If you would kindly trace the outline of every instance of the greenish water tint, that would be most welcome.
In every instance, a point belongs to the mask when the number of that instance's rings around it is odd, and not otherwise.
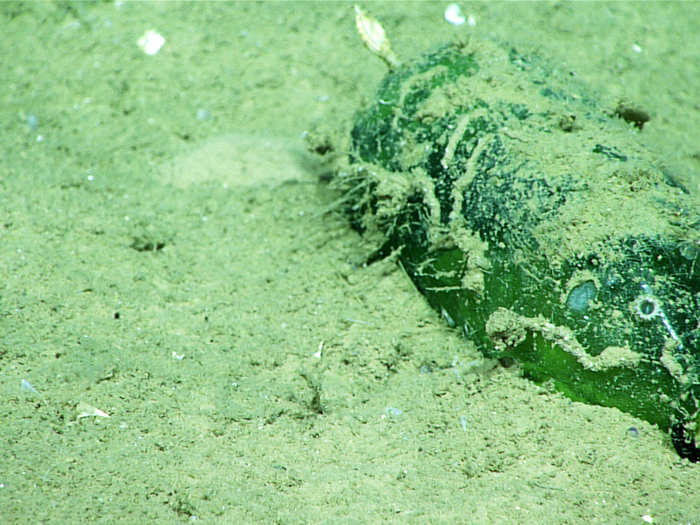
[[[352,114],[372,97],[386,70],[356,38],[353,4],[330,2],[0,2],[0,211],[0,509],[5,523],[340,523],[378,522],[455,523],[635,523],[648,514],[658,523],[689,523],[700,514],[700,470],[674,454],[669,439],[650,423],[618,411],[571,401],[487,360],[432,311],[392,258],[361,266],[369,248],[340,215],[325,213],[337,197],[317,180],[326,167],[305,154],[301,133],[321,125],[349,134]],[[639,138],[663,149],[671,171],[694,185],[695,88],[698,84],[697,4],[649,3],[480,3],[462,7],[478,21],[473,28],[448,26],[439,3],[391,2],[366,6],[385,26],[397,51],[407,57],[466,33],[481,38],[490,34],[531,43],[601,90],[613,109],[622,94],[652,115]],[[147,55],[136,44],[149,29],[163,36],[166,44],[154,55]]]

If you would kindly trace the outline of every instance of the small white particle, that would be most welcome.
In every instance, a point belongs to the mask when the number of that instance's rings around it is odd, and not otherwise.
[[[100,409],[86,403],[80,402],[77,407],[78,412],[77,419],[80,419],[88,417],[94,417],[111,418],[108,414]]]
[[[148,30],[138,41],[139,48],[141,48],[143,52],[149,55],[154,55],[158,53],[167,40],[154,30]]]
[[[642,49],[639,45],[635,43],[632,47],[632,50],[637,53],[641,53]]]
[[[462,13],[461,9],[459,5],[454,3],[448,5],[445,10],[444,17],[447,22],[451,24],[459,26],[464,24],[466,20]]]
[[[646,514],[641,517],[644,522],[649,523],[653,523],[653,519],[650,515],[646,515]]]
[[[30,382],[25,379],[22,379],[21,382],[20,387],[21,385],[21,390],[24,391],[30,392],[35,394],[39,394],[39,393]]]

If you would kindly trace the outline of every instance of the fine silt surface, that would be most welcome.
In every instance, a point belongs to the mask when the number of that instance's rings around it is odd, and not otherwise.
[[[521,377],[517,366],[506,368],[485,358],[432,310],[391,257],[363,267],[371,246],[333,209],[337,196],[321,181],[329,168],[304,150],[304,131],[348,134],[355,111],[370,101],[387,67],[367,52],[357,36],[351,3],[229,3],[50,2],[0,4],[0,128],[2,132],[0,163],[0,511],[6,523],[377,523],[699,523],[700,467],[678,457],[667,436],[654,426],[615,409],[577,403]],[[398,55],[406,58],[457,37],[511,40],[546,57],[585,81],[612,110],[623,100],[651,116],[639,135],[694,196],[700,194],[698,3],[464,3],[461,11],[474,22],[453,27],[444,20],[444,3],[390,2],[363,6],[382,22]],[[166,39],[159,51],[148,55],[137,43],[150,29]]]

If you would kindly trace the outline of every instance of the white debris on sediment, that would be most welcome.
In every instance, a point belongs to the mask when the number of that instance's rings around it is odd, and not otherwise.
[[[166,41],[165,38],[154,30],[147,30],[144,34],[138,41],[139,48],[145,53],[149,55],[154,55],[158,53]]]

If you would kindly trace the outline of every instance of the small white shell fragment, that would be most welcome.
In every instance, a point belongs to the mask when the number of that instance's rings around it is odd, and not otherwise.
[[[445,10],[444,15],[445,20],[449,23],[457,26],[462,25],[466,22],[466,19],[462,13],[460,6],[456,3],[452,3],[447,6]]]
[[[93,406],[83,402],[80,402],[77,407],[78,412],[77,419],[88,417],[100,417],[109,418],[109,415],[103,411]]]
[[[313,353],[313,357],[319,359],[322,357],[322,354],[324,343],[323,339],[318,346],[318,351]]]
[[[154,30],[147,30],[143,36],[138,41],[139,48],[148,55],[154,55],[158,53],[167,40]]]
[[[400,409],[395,407],[386,407],[385,411],[386,415],[394,417],[398,417],[402,415],[403,413],[404,412]]]
[[[22,391],[25,391],[30,392],[35,394],[39,394],[39,393],[30,382],[25,379],[22,379],[21,382],[20,387]]]
[[[391,68],[395,68],[399,66],[400,62],[391,48],[390,43],[381,24],[375,19],[362,11],[359,6],[355,5],[354,7],[356,14],[355,20],[358,33],[369,50],[380,58]]]

